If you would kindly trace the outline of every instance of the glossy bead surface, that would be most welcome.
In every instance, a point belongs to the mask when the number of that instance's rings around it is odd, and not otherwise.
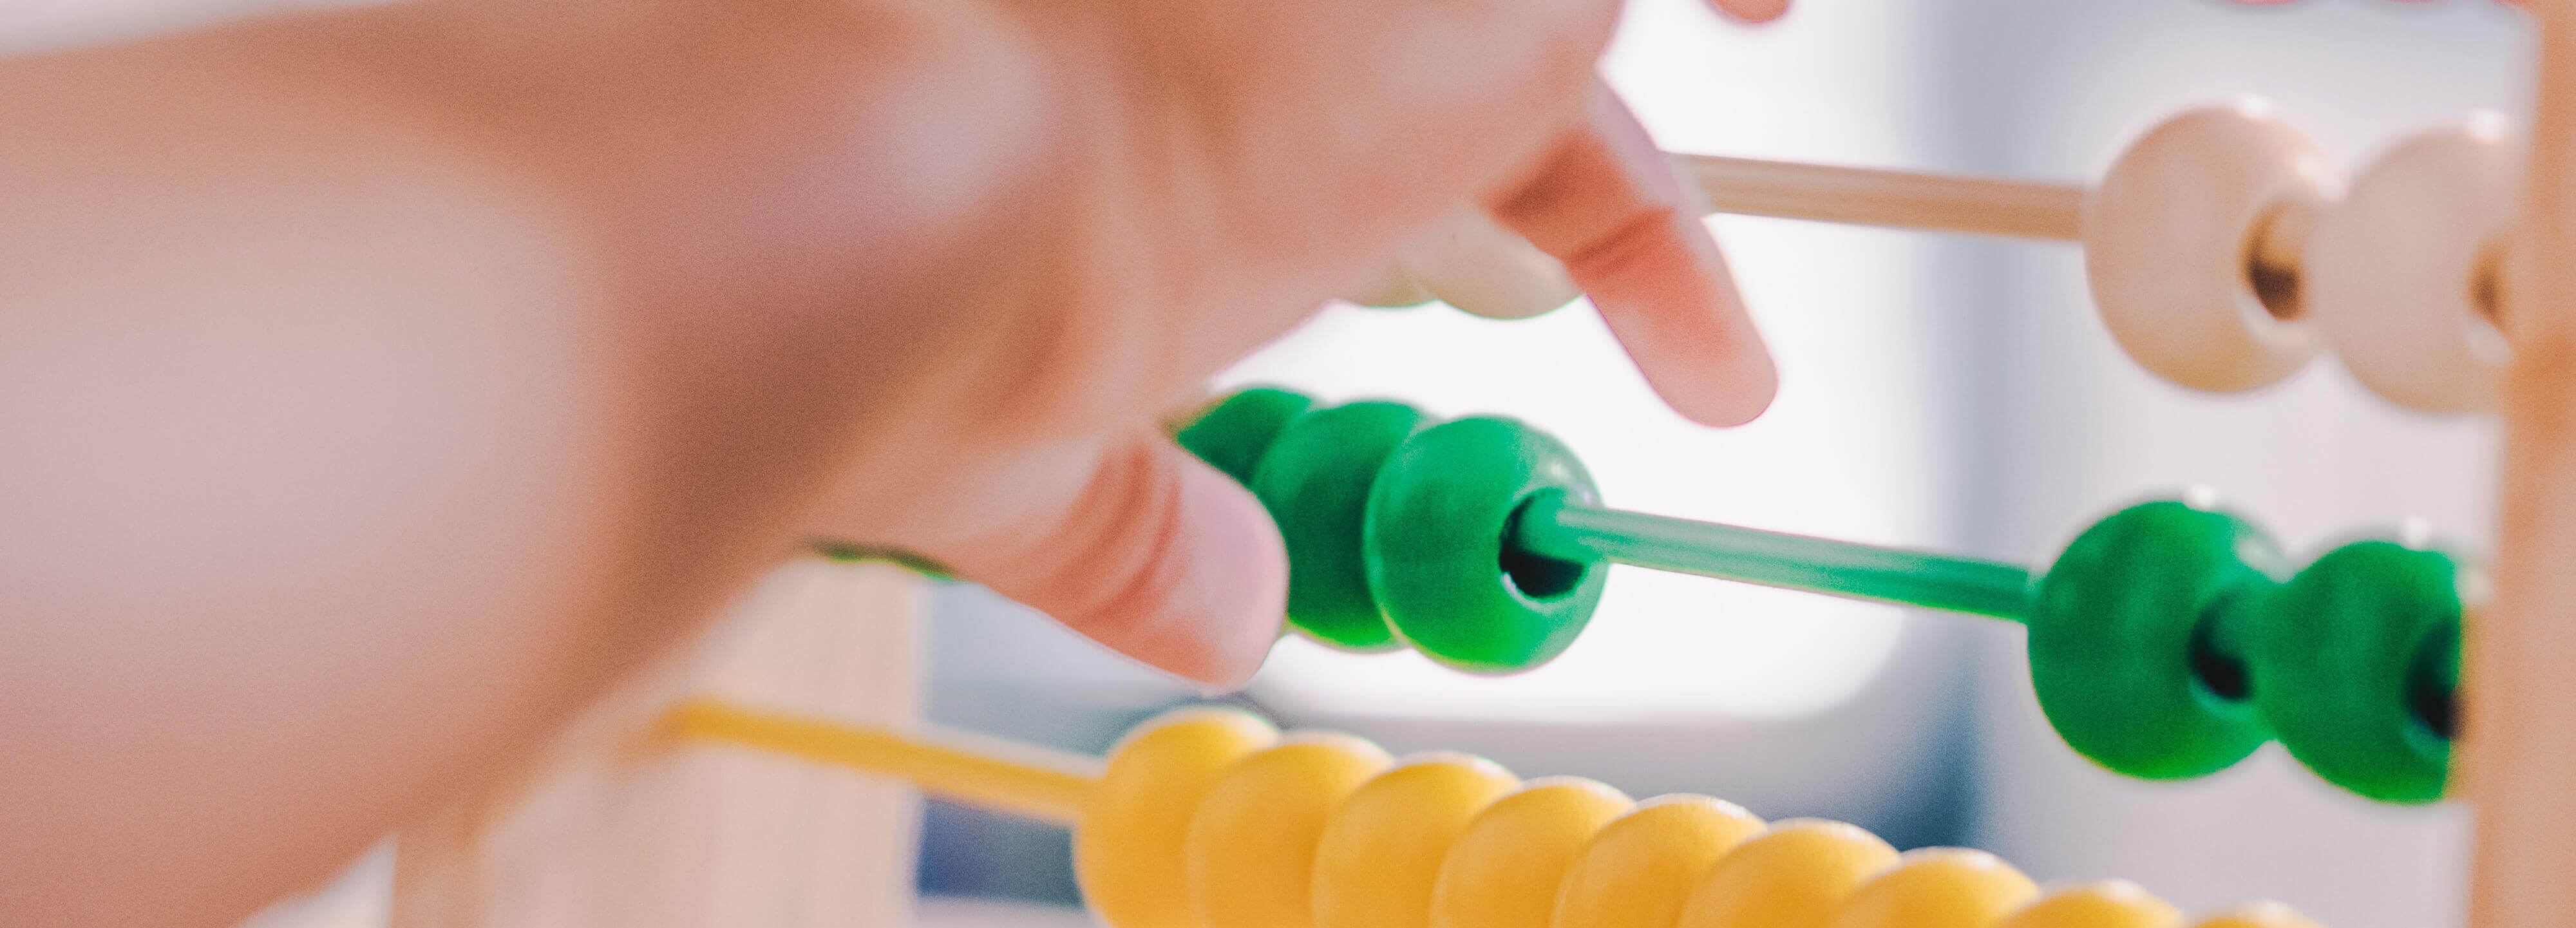
[[[1329,817],[1349,795],[1391,763],[1391,758],[1373,744],[1346,735],[1297,734],[1277,745],[1249,755],[1227,770],[1194,807],[1185,841],[1188,894],[1203,925],[1230,928],[1313,928],[1311,880],[1318,845]]]
[[[2115,880],[2083,884],[2057,890],[2006,917],[1996,928],[2174,928],[2182,922],[2182,912],[2129,881]]]
[[[2327,341],[2348,370],[2369,389],[2396,404],[2427,412],[2456,413],[2489,409],[2510,352],[2490,313],[2499,294],[2500,246],[2517,213],[2521,149],[2493,113],[2484,118],[2413,133],[2379,156],[2354,179],[2346,196],[2322,214],[2306,248],[2302,286]]]
[[[2011,866],[1986,852],[1957,848],[1927,848],[1901,854],[1895,865],[1857,888],[1828,923],[1829,928],[1990,928],[2006,914],[2038,895],[2034,882]]]
[[[2330,200],[2323,153],[2301,133],[2278,120],[2261,100],[2188,109],[2162,122],[2131,145],[2105,174],[2088,201],[2082,223],[2087,277],[2103,322],[2130,357],[2153,374],[2190,389],[2226,392],[2248,390],[2278,381],[2303,365],[2318,348],[2319,338],[2290,302],[2281,317],[2257,298],[2249,257],[2269,222],[2300,220]]]
[[[2334,549],[2297,574],[2281,592],[2257,640],[2257,702],[2290,753],[2327,781],[2369,798],[2396,803],[2428,803],[2443,796],[2450,755],[2451,700],[2457,677],[2458,644],[2463,612],[2456,565],[2448,555],[2388,541],[2361,541]]]
[[[1676,795],[1648,800],[1606,826],[1589,841],[1567,874],[1556,899],[1553,928],[1623,928],[1677,925],[1681,911],[1702,875],[1729,851],[1764,828],[1762,820],[1734,804],[1702,796]]]
[[[1366,566],[1365,531],[1371,489],[1388,457],[1426,420],[1422,411],[1400,403],[1369,401],[1310,411],[1287,422],[1271,441],[1249,485],[1271,515],[1280,532],[1289,561],[1286,617],[1291,626],[1321,641],[1350,650],[1380,650],[1398,644],[1371,592]]]
[[[2225,629],[2212,626],[2256,610],[2284,567],[2278,549],[2259,529],[2233,515],[2172,500],[2132,506],[2096,523],[2069,545],[2041,582],[2029,622],[2028,651],[2034,690],[2050,722],[2076,751],[2119,773],[2154,779],[2196,777],[2233,765],[2269,738],[2269,731],[2243,690],[2244,665],[2218,646]]]
[[[1187,885],[1187,835],[1190,819],[1207,792],[1237,761],[1277,742],[1280,734],[1267,722],[1237,710],[1187,709],[1166,714],[1139,727],[1112,751],[1104,773],[1084,807],[1074,838],[1074,868],[1087,905],[1109,924],[1124,928],[1202,928],[1187,896],[1175,889]]]
[[[1578,459],[1554,438],[1514,420],[1471,416],[1424,429],[1404,444],[1380,472],[1370,505],[1366,532],[1369,585],[1395,631],[1428,656],[1461,669],[1488,672],[1521,670],[1546,662],[1572,643],[1597,605],[1607,573],[1600,564],[1580,564],[1528,556],[1507,545],[1510,521],[1523,503],[1540,492],[1557,492],[1582,503],[1598,502],[1592,481]]]
[[[1317,848],[1313,890],[1315,928],[1428,928],[1433,890],[1443,861],[1470,821],[1493,802],[1521,786],[1518,779],[1495,763],[1466,755],[1442,754],[1409,759],[1365,784],[1345,801],[1327,826]]]
[[[1250,388],[1231,395],[1209,409],[1175,435],[1176,444],[1242,484],[1250,485],[1259,462],[1283,427],[1313,406],[1312,398],[1299,393],[1272,388]]]
[[[1606,824],[1628,810],[1634,803],[1619,791],[1591,780],[1553,776],[1532,781],[1522,789],[1500,799],[1474,818],[1455,842],[1436,882],[1430,916],[1431,928],[1549,928],[1558,888],[1587,841]]]
[[[1885,840],[1846,823],[1816,820],[1792,820],[1779,823],[1732,849],[1697,882],[1677,922],[1677,928],[1823,928],[1849,894],[1876,874],[1894,865],[1899,855]]]

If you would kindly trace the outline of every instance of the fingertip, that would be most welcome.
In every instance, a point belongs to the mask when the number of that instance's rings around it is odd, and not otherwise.
[[[941,541],[924,552],[957,569],[959,575],[1030,607],[1108,649],[1204,688],[1237,689],[1260,667],[1283,625],[1287,567],[1283,544],[1265,509],[1246,489],[1150,428],[1139,428],[1075,455],[1042,457],[1018,467],[1006,467],[959,490],[960,497],[990,510],[987,529]]]
[[[1623,288],[1614,284],[1596,287],[1592,295],[1606,322],[1635,361],[1646,382],[1678,415],[1705,426],[1730,427],[1747,424],[1766,412],[1777,395],[1778,373],[1771,355],[1732,293],[1702,293],[1690,298],[1667,294],[1633,303],[1621,298]]]
[[[1616,96],[1600,87],[1585,123],[1571,131],[1528,184],[1506,192],[1493,206],[1495,216],[1562,262],[1646,379],[1678,414],[1705,425],[1740,425],[1761,415],[1776,394],[1776,371],[1720,250],[1703,221],[1701,200]]]
[[[1733,427],[1748,424],[1763,415],[1776,399],[1779,383],[1777,365],[1739,293],[1732,285],[1723,288],[1716,300],[1723,305],[1712,314],[1719,320],[1722,359],[1713,372],[1698,383],[1702,396],[1695,397],[1694,412],[1685,412],[1687,417],[1706,426]]]
[[[1688,385],[1658,391],[1676,411],[1693,422],[1716,427],[1733,427],[1745,425],[1757,419],[1767,411],[1776,398],[1778,387],[1777,371],[1770,355],[1756,342],[1709,377],[1696,379]]]
[[[1223,691],[1237,690],[1259,669],[1279,637],[1283,620],[1287,572],[1286,556],[1275,525],[1258,500],[1229,477],[1173,448],[1170,453],[1180,458],[1174,534],[1167,553],[1181,577],[1159,608],[1177,632],[1171,648],[1136,656],[1205,687]]]
[[[1239,690],[1265,660],[1283,625],[1287,568],[1284,547],[1267,512],[1247,490],[1228,477],[1167,442],[1147,453],[1159,459],[1149,470],[1165,475],[1154,516],[1135,520],[1092,543],[1098,548],[1080,559],[1130,565],[1124,570],[1099,571],[1059,589],[1035,591],[1029,602],[1076,631],[1125,656],[1188,681],[1208,695]]]
[[[1723,258],[1704,227],[1695,218],[1673,217],[1671,221],[1634,224],[1569,265],[1611,330],[1656,392],[1681,416],[1704,425],[1733,426],[1748,423],[1766,411],[1777,392],[1777,369]]]

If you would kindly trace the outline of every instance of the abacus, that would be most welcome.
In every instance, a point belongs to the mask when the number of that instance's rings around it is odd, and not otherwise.
[[[664,723],[674,737],[727,743],[905,779],[957,800],[1074,826],[1077,874],[1089,905],[1110,928],[2170,928],[2184,924],[2181,912],[2132,883],[2114,880],[2040,890],[2027,876],[1990,854],[1957,847],[1899,852],[1866,831],[1837,821],[1795,820],[1769,824],[1734,804],[1705,796],[1669,795],[1638,802],[1600,782],[1570,776],[1520,780],[1489,760],[1444,751],[1396,759],[1369,741],[1335,733],[1282,734],[1257,716],[1226,709],[1183,709],[1130,731],[1103,764],[1015,745],[956,743],[771,714],[702,699],[677,705]],[[2256,903],[2213,913],[2192,928],[2315,928],[2314,923],[2278,903]]]
[[[2298,567],[2259,529],[2196,493],[2125,507],[2080,533],[2046,569],[1672,519],[1606,508],[1575,455],[1552,438],[1514,421],[1476,416],[1442,423],[1399,403],[1316,404],[1286,391],[1250,390],[1213,407],[1180,440],[1250,488],[1276,516],[1293,562],[1288,616],[1297,632],[1346,649],[1410,647],[1469,672],[1505,672],[1548,660],[1581,631],[1611,562],[2022,622],[2040,705],[2070,747],[2113,771],[2154,779],[2205,775],[2274,737],[2324,780],[2396,804],[2471,799],[2477,812],[2472,928],[2552,928],[2576,923],[2576,725],[2576,622],[2576,466],[2576,217],[2576,0],[2526,0],[2538,38],[2536,98],[2519,137],[2487,115],[2408,135],[2346,181],[2268,105],[2242,100],[2179,113],[2142,135],[2087,187],[1677,155],[1714,210],[2077,243],[2105,328],[2142,369],[2191,390],[2233,393],[2276,382],[2329,349],[2375,394],[2416,411],[2500,414],[2506,435],[2498,544],[2479,568],[2410,531],[2339,546]],[[645,685],[590,727],[639,737],[570,741],[540,774],[471,795],[404,841],[395,923],[406,928],[476,928],[506,924],[641,923],[587,895],[492,885],[497,861],[563,859],[592,886],[670,876],[583,827],[623,821],[614,834],[707,837],[709,829],[633,827],[770,801],[796,761],[882,773],[964,801],[1078,825],[1078,870],[1090,903],[1114,928],[1430,928],[1750,925],[2173,928],[2186,920],[2133,885],[2105,882],[2041,892],[2000,860],[1968,850],[1895,851],[1846,825],[1761,821],[1712,798],[1668,797],[1637,805],[1604,784],[1554,778],[1522,783],[1492,764],[1452,754],[1394,760],[1364,741],[1324,733],[1285,737],[1244,714],[1200,711],[1152,722],[1100,762],[904,733],[908,706],[882,709],[866,728],[743,706],[846,691],[811,677],[738,699],[739,667]],[[1357,301],[1395,307],[1439,299],[1481,316],[1532,316],[1576,297],[1557,265],[1472,212],[1405,245],[1388,277]],[[798,808],[775,812],[728,847],[751,862],[728,872],[764,874],[853,832]],[[2256,905],[2203,918],[2198,928],[2289,928],[2307,923],[2284,906]],[[825,625],[812,624],[741,666],[803,667]],[[868,574],[872,608],[900,619],[918,611],[892,571]],[[690,890],[731,903],[777,888],[746,878]],[[733,764],[702,780],[652,779],[682,761]],[[882,792],[873,822],[892,834],[906,821]],[[882,899],[842,907],[893,922]],[[871,681],[900,686],[909,669],[886,666]],[[900,640],[900,621],[866,626]]]

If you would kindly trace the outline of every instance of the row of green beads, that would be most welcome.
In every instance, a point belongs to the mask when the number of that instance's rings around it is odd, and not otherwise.
[[[2386,802],[2423,803],[2441,798],[2447,778],[2462,610],[2458,565],[2448,554],[2379,539],[2338,546],[2293,576],[2278,546],[2259,529],[2232,514],[2172,500],[2132,506],[2097,523],[2072,542],[2038,586],[2029,623],[2029,661],[2037,696],[2052,724],[2073,748],[2116,772],[2156,779],[2198,777],[2231,766],[2273,737],[2322,778],[2361,795]]]
[[[1451,666],[1479,672],[1511,672],[1545,663],[1571,644],[1596,607],[1607,574],[1600,566],[1531,558],[1509,548],[1509,522],[1531,497],[1550,492],[1587,504],[1598,500],[1591,479],[1572,453],[1551,437],[1512,419],[1479,416],[1434,424],[1419,408],[1372,400],[1319,409],[1300,394],[1265,388],[1240,391],[1178,433],[1181,445],[1250,488],[1277,523],[1291,563],[1286,616],[1291,627],[1324,643],[1355,650],[1381,650],[1407,644]]]
[[[2441,796],[2446,779],[2461,610],[2456,565],[2446,554],[2380,540],[2345,545],[2292,576],[2275,542],[2239,517],[2174,500],[2124,509],[2084,532],[2037,585],[2029,615],[2031,668],[2041,706],[2070,746],[2116,772],[2156,779],[2194,778],[2227,768],[2276,735],[2296,757],[2333,783],[2384,802],[2428,802]],[[1410,642],[1438,660],[1480,672],[1519,669],[1545,661],[1571,642],[1598,601],[1601,566],[1535,558],[1508,545],[1511,518],[1536,493],[1559,492],[1578,504],[1594,500],[1592,485],[1572,455],[1548,436],[1508,419],[1474,418],[1431,426],[1417,409],[1371,401],[1320,410],[1298,394],[1258,388],[1235,395],[1179,435],[1183,445],[1252,488],[1278,522],[1292,562],[1288,613],[1292,627],[1329,644],[1368,651]]]

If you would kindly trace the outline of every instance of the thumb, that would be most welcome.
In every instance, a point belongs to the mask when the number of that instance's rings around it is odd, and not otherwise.
[[[1281,632],[1286,571],[1284,550],[1271,518],[1247,490],[1150,429],[1140,428],[1099,440],[1037,452],[971,480],[948,497],[959,511],[981,510],[973,525],[916,547],[958,574],[1046,614],[1098,643],[1152,666],[1209,686],[1236,687],[1256,671]]]

